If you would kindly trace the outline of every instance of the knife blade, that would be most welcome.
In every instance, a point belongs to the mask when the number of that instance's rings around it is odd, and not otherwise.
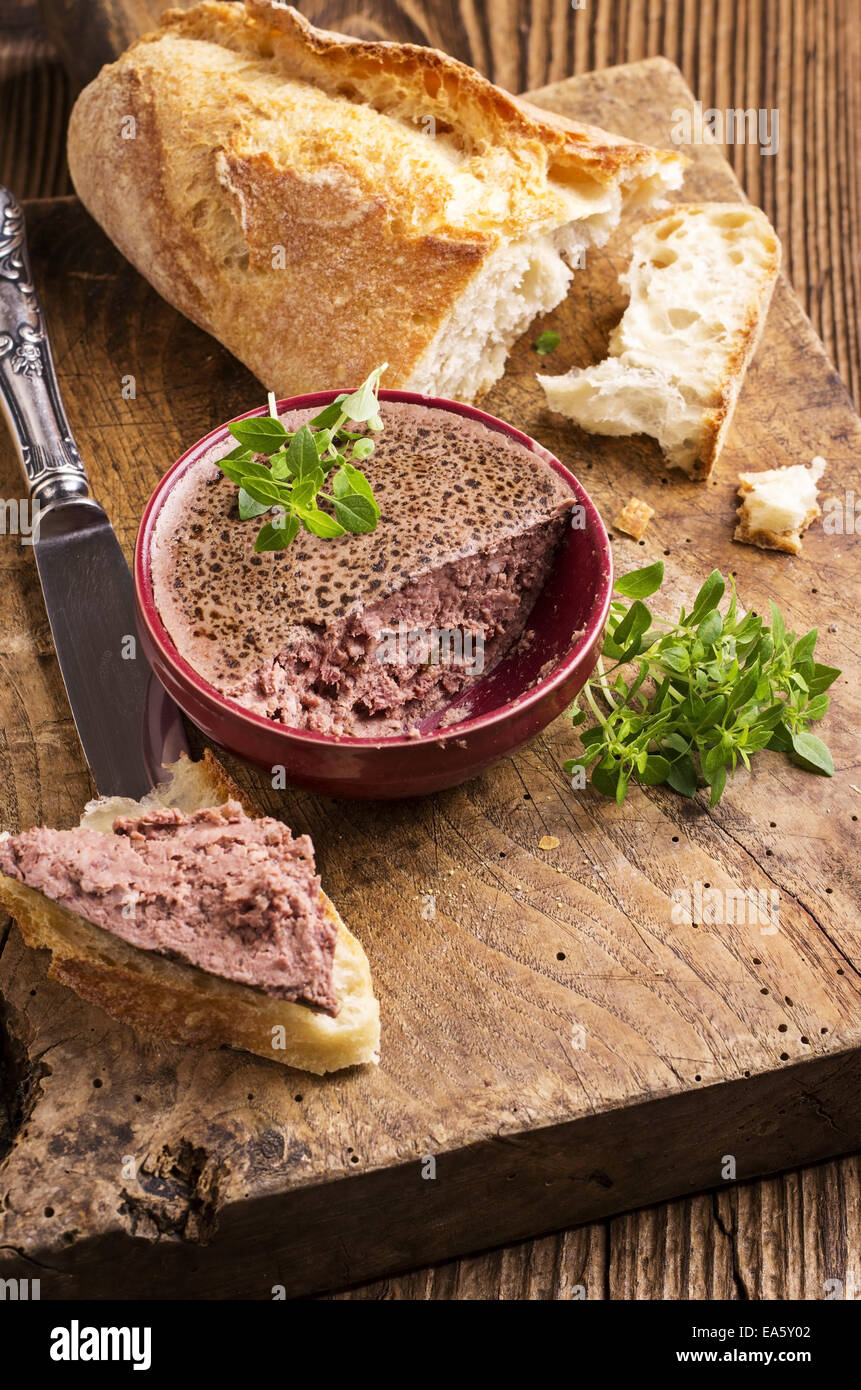
[[[31,278],[22,206],[8,190],[0,186],[0,402],[27,478],[30,535],[61,673],[83,750],[100,794],[140,798],[162,777],[164,764],[175,760],[187,746],[179,710],[158,682],[137,641],[133,580],[108,516],[90,494],[86,473],[61,401],[41,306]]]

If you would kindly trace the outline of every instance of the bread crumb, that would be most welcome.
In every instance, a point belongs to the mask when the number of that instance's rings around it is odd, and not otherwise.
[[[540,850],[551,850],[557,848],[560,842],[556,836],[545,835],[538,842]]]
[[[734,533],[734,541],[800,556],[802,549],[801,538],[806,530],[821,513],[818,503],[818,484],[827,465],[823,457],[815,456],[809,467],[795,465],[757,472],[740,473],[738,493],[741,504],[737,512],[739,520]]]
[[[618,516],[614,520],[613,524],[616,529],[639,541],[643,535],[655,510],[642,500],[632,496]]]

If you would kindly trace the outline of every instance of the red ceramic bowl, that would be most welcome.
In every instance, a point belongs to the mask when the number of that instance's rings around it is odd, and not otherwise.
[[[568,707],[595,667],[612,591],[612,562],[608,536],[596,509],[577,479],[536,442],[504,422],[464,404],[398,391],[381,391],[380,399],[424,405],[473,419],[503,433],[542,457],[567,484],[580,507],[581,528],[567,527],[553,571],[528,623],[536,635],[525,651],[508,657],[453,703],[469,710],[463,722],[438,730],[441,711],[422,722],[419,737],[357,738],[345,739],[284,726],[252,713],[217,692],[182,658],[161,621],[152,592],[150,550],[157,519],[170,490],[210,447],[228,438],[228,424],[220,426],[188,449],[161,479],[144,512],[136,546],[135,579],[140,636],[156,676],[186,715],[210,738],[237,756],[270,769],[283,765],[288,781],[322,794],[361,799],[391,799],[431,793],[464,782],[532,738]],[[279,402],[279,410],[324,406],[338,393],[329,390]],[[264,406],[237,419],[267,413]]]

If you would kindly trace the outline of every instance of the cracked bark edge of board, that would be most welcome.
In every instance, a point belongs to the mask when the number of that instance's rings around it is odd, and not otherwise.
[[[0,1245],[0,1278],[25,1277],[41,1271],[41,1298],[273,1298],[273,1286],[283,1286],[287,1298],[326,1291],[464,1253],[592,1221],[631,1209],[632,1178],[638,1207],[702,1191],[720,1191],[720,1149],[731,1143],[739,1182],[845,1153],[857,1146],[861,1107],[861,1054],[855,1049],[749,1079],[722,1084],[721,1109],[717,1116],[706,1088],[497,1141],[489,1140],[440,1158],[435,1182],[423,1182],[418,1163],[362,1173],[335,1183],[234,1203],[222,1212],[208,1184],[209,1226],[202,1240],[188,1233],[202,1198],[197,1179],[188,1182],[185,1221],[143,1239],[117,1228],[83,1239],[67,1252],[35,1245],[30,1251]],[[682,1172],[678,1167],[689,1157],[685,1139],[693,1125],[701,1130],[701,1156]],[[553,1200],[552,1220],[543,1208],[541,1193],[554,1184],[566,1190]],[[378,1242],[370,1257],[361,1237],[365,1220],[374,1230]],[[196,1154],[196,1173],[204,1172],[212,1156]],[[645,1164],[652,1175],[645,1191],[640,1178]],[[662,1151],[663,1166],[654,1164],[656,1147]],[[606,1159],[611,1146],[621,1167]],[[152,1212],[152,1232],[162,1218]]]

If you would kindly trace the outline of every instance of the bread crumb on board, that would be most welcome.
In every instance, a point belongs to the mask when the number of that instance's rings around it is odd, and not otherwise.
[[[613,527],[636,540],[641,539],[655,510],[642,500],[632,496],[618,516],[614,519]]]
[[[818,503],[818,483],[826,468],[826,460],[816,455],[809,466],[795,465],[757,472],[739,473],[739,496],[741,503],[737,513],[739,520],[734,533],[734,540],[799,556],[802,550],[801,537],[821,513]]]
[[[557,836],[545,835],[538,842],[540,850],[552,850],[557,848],[560,842]]]

